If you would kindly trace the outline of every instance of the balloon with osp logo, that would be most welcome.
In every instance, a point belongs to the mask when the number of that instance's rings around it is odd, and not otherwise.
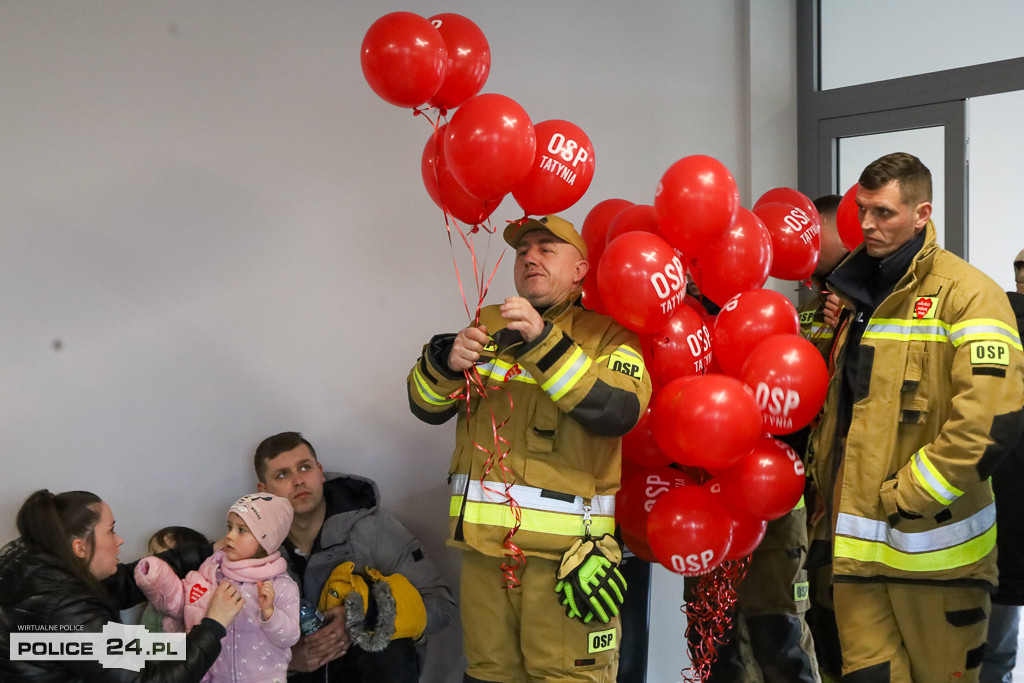
[[[762,205],[770,203],[783,203],[799,208],[809,217],[812,223],[820,227],[821,223],[820,216],[812,200],[806,195],[794,189],[785,187],[777,187],[764,192],[755,203],[751,209],[755,210]]]
[[[682,263],[672,247],[662,238],[644,231],[633,231],[621,235],[608,244],[598,265],[597,278],[599,294],[610,315],[623,326],[640,333],[648,333],[658,329],[666,322],[684,298],[685,275]]]
[[[623,477],[621,486],[615,497],[616,519],[623,530],[636,537],[647,541],[647,522],[649,513],[658,499],[670,490],[684,486],[699,486],[699,482],[690,475],[670,466],[640,468]]]
[[[442,38],[447,50],[447,64],[445,76],[439,88],[430,98],[428,104],[439,109],[453,109],[478,93],[482,88],[488,76],[491,62],[491,54],[488,42],[483,32],[473,21],[462,15],[451,13],[442,13],[431,16],[428,20],[435,28]]]
[[[730,509],[736,513],[770,521],[784,515],[795,507],[803,494],[806,480],[804,467],[800,458],[790,446],[770,436],[763,436],[756,444],[750,454],[731,467],[719,473],[715,480],[721,485],[722,494]]]
[[[679,377],[705,374],[711,362],[712,350],[710,332],[697,312],[688,304],[676,308],[672,316],[662,328],[651,335],[651,342],[653,361],[648,368],[663,384]]]
[[[583,130],[571,122],[562,120],[548,120],[535,124],[536,150],[532,167],[524,179],[511,190],[512,196],[527,215],[546,215],[558,213],[574,205],[588,189],[593,178],[596,161],[593,147],[589,138]]]
[[[741,378],[753,391],[762,413],[764,431],[776,435],[793,433],[807,425],[818,415],[825,400],[829,378],[826,363],[816,347],[799,334],[778,334],[763,339],[753,348],[743,365]]]
[[[376,20],[365,33],[361,48],[361,67],[367,83],[378,96],[391,104],[402,107],[416,107],[427,102],[440,88],[446,76],[449,55],[444,40],[436,28],[425,18],[414,13],[401,11],[387,14]]]
[[[443,124],[435,133],[432,132],[425,145],[421,159],[421,175],[428,194],[437,205],[458,220],[471,225],[479,224],[485,221],[501,203],[501,199],[493,200],[481,200],[469,194],[455,179],[452,175],[445,158],[443,141],[447,124]]]
[[[536,134],[533,124],[525,110],[511,98],[495,93],[473,96],[455,112],[447,126],[444,148],[448,166],[457,182],[471,195],[483,200],[496,200],[501,198],[526,177],[533,164],[536,148]]]
[[[787,204],[775,202],[763,204],[754,208],[753,212],[765,225],[771,238],[772,252],[772,264],[769,276],[781,279],[799,281],[805,280],[812,275],[818,262],[821,246],[821,231],[820,220],[816,223],[802,208]]]
[[[729,513],[718,497],[702,486],[686,486],[670,490],[658,499],[648,515],[647,536],[649,546],[659,563],[674,572],[686,576],[697,576],[706,574],[724,561],[732,540],[732,525]]]

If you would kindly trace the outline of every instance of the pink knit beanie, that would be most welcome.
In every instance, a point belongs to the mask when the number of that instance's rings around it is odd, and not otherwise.
[[[229,511],[238,514],[263,548],[269,553],[274,553],[289,533],[294,514],[290,501],[286,498],[264,492],[248,494],[240,498],[230,507]]]

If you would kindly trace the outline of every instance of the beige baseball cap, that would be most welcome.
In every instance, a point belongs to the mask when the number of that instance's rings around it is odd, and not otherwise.
[[[503,233],[504,240],[515,249],[524,235],[529,232],[537,230],[546,230],[559,239],[576,247],[586,261],[587,251],[586,243],[571,223],[555,215],[549,215],[539,218],[531,218],[524,221],[515,221],[508,224]]]

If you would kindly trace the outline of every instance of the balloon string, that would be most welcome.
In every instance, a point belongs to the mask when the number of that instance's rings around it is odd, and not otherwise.
[[[686,638],[691,652],[691,666],[681,671],[685,683],[695,683],[708,681],[711,675],[711,669],[717,656],[717,647],[727,642],[731,635],[732,610],[738,598],[736,588],[745,576],[749,567],[750,555],[739,560],[725,562],[699,578],[692,600],[680,608],[687,616]]]
[[[480,481],[483,489],[488,495],[503,500],[509,506],[514,523],[503,540],[507,561],[501,564],[504,588],[515,588],[521,584],[516,572],[526,563],[525,554],[512,539],[521,527],[522,510],[511,494],[511,488],[515,482],[515,475],[505,462],[511,444],[498,432],[511,418],[513,406],[512,396],[506,393],[509,401],[509,417],[499,424],[492,408],[491,417],[493,449],[474,442],[472,446],[487,455]],[[460,293],[467,316],[474,325],[478,325],[482,306],[504,255],[500,254],[489,276],[485,278],[486,260],[479,262],[472,236],[482,231],[491,237],[496,231],[488,219],[486,224],[476,224],[466,232],[449,210],[442,195],[441,202],[453,264]],[[474,311],[470,313],[470,307],[456,257],[452,232],[453,223],[470,255],[477,295]],[[448,398],[465,399],[468,427],[471,408],[471,399],[474,394],[483,399],[487,398],[488,390],[476,366],[465,371],[466,384]],[[413,109],[413,115],[423,116],[433,127],[433,140],[435,185],[440,189],[438,170],[440,166],[440,155],[438,135],[446,110],[441,108],[437,119],[431,119],[426,109]],[[496,466],[500,469],[502,490],[488,484],[487,477]],[[497,391],[503,387],[492,387]]]

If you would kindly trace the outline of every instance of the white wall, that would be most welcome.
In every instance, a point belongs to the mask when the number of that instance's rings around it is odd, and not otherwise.
[[[607,0],[578,3],[407,0],[402,6],[334,0],[144,0],[35,0],[0,4],[0,426],[4,444],[0,482],[0,543],[15,537],[14,516],[23,499],[36,488],[93,490],[110,502],[126,542],[123,559],[138,557],[150,532],[171,522],[219,535],[226,505],[254,487],[250,455],[260,438],[286,429],[300,430],[316,445],[327,469],[356,471],[380,482],[385,506],[421,537],[446,576],[457,586],[458,556],[443,546],[447,506],[444,475],[452,440],[451,427],[429,427],[408,414],[404,376],[431,334],[466,323],[442,216],[422,187],[418,160],[430,130],[425,121],[374,96],[358,66],[362,36],[373,21],[389,11],[456,12],[474,19],[489,39],[494,58],[486,91],[504,93],[523,105],[535,121],[563,117],[584,128],[594,144],[598,167],[589,194],[564,215],[579,225],[593,203],[614,196],[651,204],[658,178],[672,162],[691,153],[711,154],[734,171],[748,207],[767,188],[796,182],[793,0],[710,2],[687,0],[636,5]],[[458,626],[434,640],[426,681],[461,681]],[[507,261],[495,277],[490,303],[512,290]],[[653,655],[668,671],[682,669],[681,647]],[[499,226],[521,214],[510,198],[493,216]],[[491,265],[505,245],[496,238],[488,251]]]

